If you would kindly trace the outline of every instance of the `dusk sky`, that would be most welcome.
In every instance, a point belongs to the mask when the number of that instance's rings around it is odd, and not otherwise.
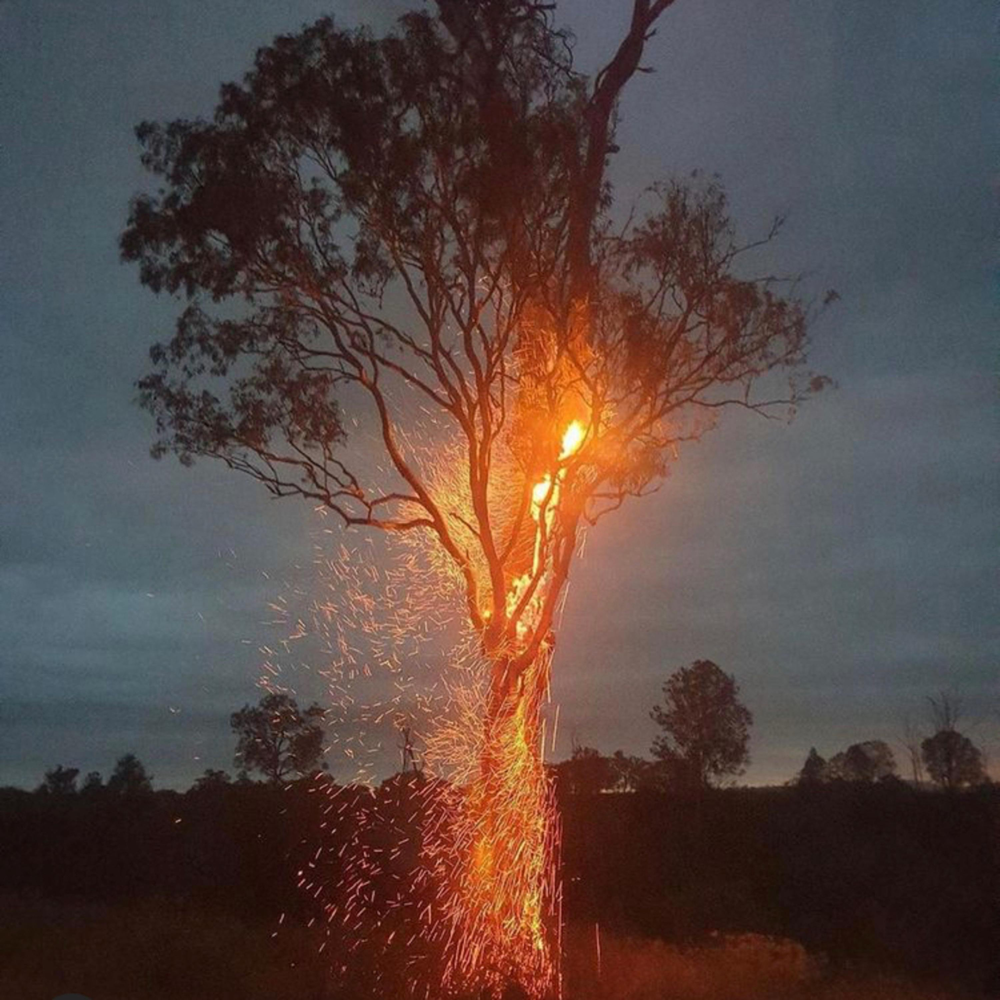
[[[659,494],[628,505],[589,534],[573,576],[556,655],[554,697],[561,704],[559,758],[577,742],[645,754],[656,732],[648,713],[670,671],[709,658],[736,677],[754,717],[748,783],[777,783],[792,777],[813,745],[827,758],[857,740],[899,740],[906,715],[928,732],[926,697],[951,688],[965,705],[961,728],[985,750],[1000,777],[1000,610],[998,568],[1000,477],[996,292],[998,166],[995,3],[846,0],[676,0],[643,60],[657,71],[637,77],[626,91],[612,177],[624,202],[655,180],[701,170],[722,175],[741,233],[758,236],[777,212],[788,221],[768,260],[777,272],[805,272],[804,291],[818,300],[831,287],[842,297],[814,326],[810,365],[838,383],[787,424],[730,412],[700,443],[684,448]],[[119,264],[117,242],[132,194],[147,185],[132,128],[141,120],[210,115],[220,82],[242,76],[256,48],[327,13],[384,28],[407,4],[337,0],[0,0],[0,784],[35,785],[56,763],[108,773],[119,755],[135,751],[162,786],[185,787],[207,767],[233,769],[228,713],[259,697],[260,647],[277,641],[267,605],[288,585],[309,592],[320,522],[307,503],[270,500],[260,485],[205,460],[190,468],[148,458],[152,420],[134,405],[134,381],[145,372],[149,344],[168,335],[181,303],[143,290],[135,269]],[[591,71],[612,53],[629,13],[627,0],[561,0],[558,21],[575,29],[577,65]],[[301,699],[326,698],[322,680],[303,670]]]

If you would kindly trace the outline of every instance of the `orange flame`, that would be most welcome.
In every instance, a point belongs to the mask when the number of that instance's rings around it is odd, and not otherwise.
[[[581,447],[586,437],[586,430],[582,423],[578,420],[574,420],[569,425],[564,433],[561,444],[561,452],[559,456],[560,461],[563,461],[575,454]]]

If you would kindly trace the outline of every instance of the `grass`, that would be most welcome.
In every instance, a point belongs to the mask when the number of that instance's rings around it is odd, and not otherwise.
[[[163,901],[116,906],[9,898],[0,900],[6,918],[0,926],[0,995],[21,1000],[50,1000],[68,992],[98,1000],[333,1000],[331,974],[317,951],[318,940],[300,928],[245,922],[230,913],[216,913]],[[682,948],[659,941],[601,936],[600,967],[597,963],[595,931],[570,928],[566,936],[566,1000],[961,1000],[960,991],[925,987],[886,977],[828,978],[822,964],[794,942],[750,934],[720,937],[709,947]]]
[[[328,1000],[328,974],[316,956],[317,945],[302,930],[278,928],[243,922],[229,914],[194,910],[172,903],[154,901],[124,906],[0,899],[6,918],[0,928],[0,995],[21,1000],[50,1000],[68,992],[100,1000]]]
[[[755,934],[719,936],[707,946],[685,948],[660,941],[602,936],[600,940],[600,962],[598,966],[596,931],[569,931],[565,971],[567,997],[573,1000],[960,1000],[968,996],[956,988],[920,986],[899,978],[875,975],[831,976],[822,960],[808,954],[802,946],[792,941]]]

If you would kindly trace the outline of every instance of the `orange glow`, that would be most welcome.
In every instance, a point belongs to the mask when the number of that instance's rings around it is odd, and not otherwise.
[[[537,509],[547,500],[551,489],[551,478],[547,476],[534,485],[532,492],[532,499],[533,507]]]
[[[565,432],[562,439],[561,446],[560,461],[567,459],[576,453],[584,442],[586,435],[586,429],[580,421],[575,420],[570,423]]]
[[[432,537],[416,531],[392,538],[397,562],[384,569],[371,551],[348,552],[323,562],[331,576],[330,599],[317,607],[333,661],[327,672],[334,701],[352,718],[373,726],[412,701],[419,683],[413,679],[431,623],[442,632],[458,623],[464,627],[433,707],[412,727],[420,736],[424,783],[417,794],[421,816],[419,864],[410,884],[383,898],[386,864],[399,851],[372,846],[360,835],[337,855],[337,882],[325,886],[304,871],[301,886],[312,894],[322,892],[330,922],[340,922],[348,951],[370,947],[374,940],[416,954],[434,954],[440,977],[428,996],[499,996],[515,982],[534,1000],[559,996],[559,945],[558,817],[542,757],[546,734],[540,717],[548,686],[553,640],[537,630],[551,628],[551,595],[557,539],[564,539],[563,508],[581,473],[575,462],[590,435],[586,421],[574,420],[564,426],[550,467],[527,484],[513,453],[497,459],[491,471],[491,508],[503,528],[514,524],[519,505],[525,515],[517,530],[517,558],[498,603],[491,592],[488,565],[476,564],[482,618],[494,636],[489,643],[463,613],[464,583]],[[460,445],[450,448],[435,440],[426,450],[433,490],[453,519],[448,525],[461,548],[476,552],[471,527],[477,521],[468,486],[468,462]],[[389,671],[398,694],[363,704],[352,687],[372,676],[369,660]],[[351,732],[338,748],[355,767],[365,768],[366,736]],[[420,929],[415,936],[380,930],[397,924],[405,910]],[[373,804],[368,824],[382,823]],[[361,771],[359,777],[374,784],[372,773]],[[292,639],[306,630],[298,621]],[[330,807],[339,812],[346,797]]]
[[[500,988],[505,981],[518,981],[533,997],[547,995],[558,982],[557,959],[553,956],[549,936],[559,893],[555,860],[557,852],[557,824],[551,791],[541,758],[544,735],[539,724],[539,693],[547,689],[552,646],[546,641],[526,676],[520,677],[500,712],[487,724],[479,757],[484,765],[470,788],[466,814],[471,838],[462,892],[454,901],[461,914],[457,922],[461,930],[453,968],[457,983]],[[531,569],[512,580],[506,599],[507,615],[514,618],[514,632],[518,645],[534,634],[550,574],[550,542],[568,472],[564,466],[537,481],[531,490],[531,514],[534,526]],[[560,463],[578,452],[586,437],[586,428],[575,419],[562,434]],[[533,585],[531,600],[524,604],[525,595]]]
[[[450,899],[449,916],[457,931],[446,984],[458,992],[477,987],[500,992],[506,982],[518,982],[535,998],[549,994],[557,977],[556,962],[550,946],[551,912],[558,893],[555,865],[556,839],[552,795],[540,756],[536,706],[527,698],[519,698],[512,713],[496,721],[485,736],[484,754],[488,764],[467,788],[464,811],[459,824],[460,840],[468,840],[463,855],[468,859],[459,878],[459,891]]]

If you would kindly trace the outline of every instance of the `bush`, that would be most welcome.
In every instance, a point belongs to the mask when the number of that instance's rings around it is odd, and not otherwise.
[[[957,1000],[969,996],[956,989],[915,984],[898,977],[842,975],[829,979],[826,964],[792,940],[756,934],[714,935],[707,946],[680,947],[655,940],[600,934],[600,969],[598,973],[596,930],[577,927],[567,931],[565,946],[566,1000],[780,1000]]]

